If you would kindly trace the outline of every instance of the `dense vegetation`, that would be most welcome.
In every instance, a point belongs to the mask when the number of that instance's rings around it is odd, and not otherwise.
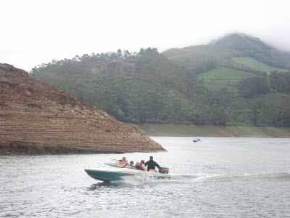
[[[155,48],[141,49],[137,54],[119,50],[114,53],[108,53],[85,55],[40,65],[32,70],[33,76],[67,91],[88,103],[104,110],[123,121],[138,123],[184,123],[226,125],[284,126],[290,126],[290,53],[280,51],[269,46],[258,39],[240,34],[231,34],[207,45],[189,47],[181,49],[173,49],[160,53]]]

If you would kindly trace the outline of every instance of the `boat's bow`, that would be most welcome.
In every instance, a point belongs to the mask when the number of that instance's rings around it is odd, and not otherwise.
[[[134,174],[126,172],[107,171],[101,170],[97,170],[85,169],[85,172],[91,177],[98,180],[106,182],[115,181],[119,181],[123,179],[125,177],[134,175]]]

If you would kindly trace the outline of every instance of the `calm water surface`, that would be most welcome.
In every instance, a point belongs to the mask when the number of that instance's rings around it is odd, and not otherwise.
[[[163,145],[169,152],[154,153],[155,159],[162,165],[170,167],[172,176],[168,179],[138,178],[127,180],[120,184],[105,186],[87,176],[84,172],[84,168],[101,169],[110,169],[104,163],[123,156],[118,154],[110,155],[76,155],[34,156],[0,156],[0,217],[141,217],[290,217],[290,139],[217,138],[203,138],[199,143],[193,143],[190,137],[155,137],[154,139]],[[125,155],[131,160],[138,160],[147,158],[150,154],[134,153]]]

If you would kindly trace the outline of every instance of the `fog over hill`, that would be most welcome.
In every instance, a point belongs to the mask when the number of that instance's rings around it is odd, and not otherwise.
[[[28,71],[33,67],[42,63],[67,58],[71,58],[77,54],[85,54],[116,51],[117,49],[128,50],[136,52],[142,48],[154,47],[161,51],[176,47],[183,47],[193,45],[206,44],[213,39],[232,32],[240,32],[254,35],[276,47],[290,50],[290,30],[289,32],[290,15],[289,11],[290,5],[289,1],[283,0],[255,0],[233,1],[223,0],[215,1],[209,0],[195,1],[179,0],[161,1],[149,0],[140,2],[128,0],[118,1],[113,0],[99,1],[81,0],[61,1],[53,0],[47,1],[29,0],[25,1],[11,0],[2,2],[1,7],[5,8],[0,15],[0,23],[4,33],[0,35],[0,62],[12,64]],[[15,12],[16,16],[11,16],[11,12]]]

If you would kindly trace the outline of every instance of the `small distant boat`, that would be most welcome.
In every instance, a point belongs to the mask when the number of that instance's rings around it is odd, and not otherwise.
[[[201,139],[197,138],[192,140],[194,141],[193,142],[195,143],[201,141]]]

